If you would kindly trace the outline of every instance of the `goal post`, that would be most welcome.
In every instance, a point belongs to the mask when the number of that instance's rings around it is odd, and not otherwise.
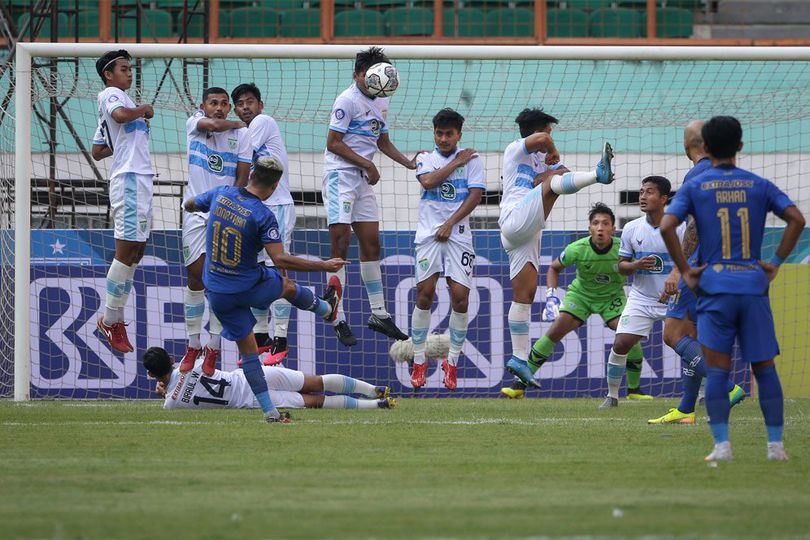
[[[742,120],[746,145],[741,164],[778,183],[806,214],[810,211],[810,190],[797,181],[810,167],[810,47],[759,48],[753,47],[419,46],[383,45],[386,54],[401,67],[402,85],[391,101],[391,140],[408,155],[432,145],[431,115],[445,106],[456,108],[466,117],[462,144],[481,150],[486,163],[488,201],[471,214],[477,253],[477,290],[470,295],[479,316],[472,316],[457,395],[493,396],[508,379],[503,369],[510,347],[505,321],[510,293],[496,228],[501,155],[507,143],[519,136],[513,119],[523,107],[541,106],[561,120],[555,131],[566,166],[592,169],[602,138],[611,138],[617,153],[618,183],[559,199],[544,235],[541,286],[547,266],[569,241],[587,235],[587,210],[599,200],[614,208],[620,223],[641,215],[632,198],[642,175],[665,174],[677,189],[688,167],[678,135],[689,120],[720,114],[734,114]],[[59,258],[35,263],[37,280],[32,279],[32,234],[48,233],[32,229],[32,178],[42,169],[43,149],[32,145],[32,122],[39,114],[32,99],[81,95],[81,107],[61,109],[82,136],[91,131],[94,95],[101,87],[90,64],[106,51],[123,46],[137,59],[149,60],[149,81],[176,85],[177,93],[162,97],[145,87],[143,99],[155,100],[156,115],[165,110],[171,119],[158,127],[160,149],[152,153],[160,174],[174,180],[186,173],[184,119],[202,94],[201,77],[169,66],[172,59],[204,59],[216,63],[212,80],[229,90],[243,81],[269,84],[265,113],[278,117],[298,179],[292,187],[304,202],[298,211],[299,229],[292,248],[296,255],[327,257],[329,250],[322,209],[316,202],[320,190],[323,143],[332,101],[351,81],[351,59],[368,45],[275,45],[18,43],[14,69],[14,112],[13,175],[7,174],[12,150],[4,136],[9,120],[0,126],[0,168],[13,182],[13,299],[2,300],[13,309],[13,348],[13,397],[18,401],[40,396],[71,397],[149,397],[138,361],[144,350],[91,367],[111,381],[110,386],[87,384],[87,368],[71,366],[70,353],[100,356],[86,332],[48,359],[50,374],[32,373],[32,352],[53,344],[51,338],[31,342],[39,327],[31,320],[36,308],[71,296],[59,283],[82,279],[82,291],[103,276],[97,259],[109,256],[108,237],[91,236],[81,242],[99,242],[97,252],[64,263],[89,268],[58,271]],[[411,172],[378,155],[383,180],[377,190],[381,213],[386,303],[400,328],[408,334],[414,295],[412,244],[419,190]],[[321,326],[303,315],[292,325],[311,345],[297,345],[294,367],[319,373],[338,371],[393,386],[400,393],[410,391],[406,366],[387,359],[388,340],[369,332],[357,353],[343,348]],[[540,376],[549,381],[541,396],[596,396],[602,389],[606,346],[613,336],[594,321],[562,343]],[[141,272],[145,301],[132,308],[133,328],[144,347],[150,338],[179,342],[180,338],[155,331],[153,326],[180,324],[169,306],[145,323],[150,308],[185,285],[182,266],[157,253]],[[799,264],[775,284],[777,323],[788,329],[782,351],[798,358],[810,350],[801,321],[810,321],[795,292],[810,294],[807,286],[810,238],[805,230],[797,253],[789,262]],[[644,350],[651,358],[641,378],[660,395],[677,394],[679,365],[661,342],[660,326]],[[179,201],[175,193],[161,208],[156,243],[178,261]],[[77,58],[78,83],[73,86],[38,74],[34,59]],[[89,174],[74,145],[64,143],[53,163],[80,176]],[[350,269],[351,310],[370,314],[358,269]],[[810,396],[810,375],[796,362],[790,364],[793,395]],[[446,331],[447,290],[440,285],[431,330]],[[549,326],[538,319],[544,288],[540,286],[532,314],[532,339],[541,336]],[[55,382],[66,371],[80,384],[76,393],[61,392]],[[773,251],[781,223],[771,219],[766,248]],[[425,395],[446,395],[435,372]],[[74,309],[80,319],[97,306],[97,297]],[[0,384],[10,371],[11,358],[0,358]],[[320,291],[322,276],[303,277],[302,282]],[[232,348],[223,368],[235,368]],[[44,380],[32,397],[32,379]],[[793,319],[786,322],[778,319],[781,308]],[[11,265],[10,254],[2,253],[3,266]],[[352,318],[356,332],[366,319]],[[562,280],[565,288],[574,275],[569,271]],[[59,320],[62,307],[47,316]],[[64,331],[79,332],[68,322]]]

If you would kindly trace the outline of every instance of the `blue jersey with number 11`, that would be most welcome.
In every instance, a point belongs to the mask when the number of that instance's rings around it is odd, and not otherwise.
[[[265,277],[270,268],[257,262],[257,254],[263,249],[265,244],[282,242],[274,214],[264,205],[262,200],[243,188],[231,186],[219,186],[195,197],[195,204],[200,211],[209,212],[206,235],[206,254],[203,280],[207,290],[218,293],[239,293],[250,289]]]
[[[689,213],[695,217],[700,241],[699,253],[701,262],[708,265],[701,277],[699,287],[705,294],[716,294],[761,295],[766,294],[768,286],[767,276],[759,265],[766,216],[769,211],[781,217],[785,210],[794,203],[773,183],[750,172],[730,165],[722,165],[710,168],[683,185],[666,212],[675,215],[683,222]]]

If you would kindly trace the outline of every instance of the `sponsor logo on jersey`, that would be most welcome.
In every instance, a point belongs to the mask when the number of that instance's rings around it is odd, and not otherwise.
[[[594,281],[599,284],[608,284],[612,281],[611,280],[610,276],[606,274],[598,274],[594,276]]]
[[[651,273],[662,273],[664,270],[664,261],[659,255],[655,254],[651,256],[654,258],[655,262],[654,266],[648,271]]]
[[[456,187],[452,183],[448,182],[444,182],[440,187],[440,194],[443,199],[448,200],[455,200],[456,196]]]
[[[208,157],[208,166],[211,171],[218,173],[222,172],[224,168],[224,162],[221,156],[217,154],[213,154]]]

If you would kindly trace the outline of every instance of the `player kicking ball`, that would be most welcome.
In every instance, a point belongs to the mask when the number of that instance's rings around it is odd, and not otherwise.
[[[486,186],[484,167],[475,150],[459,148],[464,118],[453,109],[442,109],[433,118],[435,148],[433,152],[420,154],[417,158],[416,176],[422,187],[419,205],[419,218],[415,238],[417,293],[416,303],[411,320],[414,359],[411,380],[413,388],[420,388],[426,384],[427,361],[425,351],[435,290],[440,274],[444,273],[450,292],[452,310],[449,320],[450,345],[449,354],[441,365],[444,372],[443,385],[453,391],[457,386],[457,363],[466,337],[468,325],[468,302],[475,256],[469,222],[469,215],[479,203]]]
[[[252,329],[256,322],[250,308],[268,309],[275,300],[286,298],[297,308],[313,312],[328,321],[334,320],[341,294],[341,281],[333,275],[322,298],[315,297],[310,290],[295,283],[280,274],[278,270],[320,271],[333,272],[347,264],[345,260],[314,261],[295,257],[284,252],[277,222],[272,213],[262,202],[272,195],[283,173],[283,167],[277,159],[270,157],[260,157],[256,162],[247,187],[220,186],[185,202],[184,207],[187,212],[209,212],[206,234],[206,255],[203,279],[208,294],[210,307],[222,324],[222,336],[236,342],[243,361],[243,372],[261,407],[267,422],[285,421],[271,400],[258,356],[257,344]],[[263,248],[274,262],[275,267],[268,267],[258,262],[257,255]]]
[[[203,362],[200,358],[189,372],[184,373],[174,367],[174,361],[165,350],[159,347],[152,347],[144,353],[143,364],[149,376],[157,379],[155,392],[164,399],[164,409],[258,408],[259,405],[243,370],[227,371],[216,370],[208,375],[201,370]],[[302,372],[281,367],[263,367],[262,372],[273,403],[279,408],[375,409],[390,409],[396,407],[396,401],[389,396],[389,388],[385,386],[375,386],[363,381],[337,374],[328,374],[321,376],[306,375]],[[361,394],[365,399],[357,399],[348,394]],[[321,392],[330,392],[341,395],[323,396]]]

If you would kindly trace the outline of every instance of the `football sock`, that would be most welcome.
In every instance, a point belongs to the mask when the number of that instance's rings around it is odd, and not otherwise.
[[[342,394],[361,394],[366,397],[376,397],[377,394],[374,386],[364,381],[338,374],[327,374],[322,376],[324,391]]]
[[[757,383],[760,407],[763,414],[765,424],[767,430],[768,442],[781,442],[782,438],[784,421],[784,404],[782,387],[774,364],[766,367],[753,369]]]
[[[461,313],[452,310],[449,320],[450,346],[448,357],[448,364],[456,366],[466,337],[468,325],[468,316],[467,312]]]
[[[728,426],[730,407],[729,397],[726,389],[729,376],[729,370],[712,367],[708,367],[705,400],[711,430],[714,438],[715,444],[719,444],[729,440],[728,431]]]
[[[221,347],[221,336],[222,326],[219,320],[209,306],[209,340],[207,345],[209,348],[219,350]]]
[[[344,267],[341,267],[337,272],[331,273],[327,273],[327,282],[333,276],[337,276],[341,283],[343,289],[345,292],[347,288],[346,279],[346,271]],[[338,303],[338,312],[335,319],[332,324],[335,326],[339,323],[346,320],[343,304],[343,295]]]
[[[324,396],[323,409],[378,409],[377,400],[371,400],[357,399],[349,396],[341,395],[334,396]]]
[[[129,275],[130,267],[116,259],[114,259],[108,271],[106,278],[106,289],[105,312],[103,319],[104,324],[110,325],[119,322],[123,319],[122,314],[128,295],[126,291]]]
[[[242,367],[244,375],[250,386],[262,410],[265,414],[271,411],[275,408],[269,395],[267,383],[265,379],[263,370],[256,353],[250,354],[242,354],[243,362]]]
[[[508,322],[512,347],[512,356],[519,360],[526,361],[528,355],[529,335],[528,337],[531,305],[519,303],[512,301],[510,307],[508,314]]]
[[[189,340],[189,347],[198,349],[201,348],[200,337],[202,325],[202,319],[205,309],[205,290],[196,291],[186,287],[184,293],[184,310],[186,329]]]
[[[290,303],[296,307],[303,310],[315,312],[318,316],[323,317],[327,316],[331,310],[331,306],[325,301],[317,296],[307,287],[295,283],[295,293]]]
[[[412,314],[411,323],[411,337],[413,345],[414,364],[423,364],[426,360],[425,355],[426,341],[431,315],[430,310],[424,310],[415,306]]]
[[[620,385],[626,370],[627,355],[620,355],[611,349],[608,359],[607,379],[609,390],[607,396],[618,399]]]
[[[532,350],[535,356],[534,359],[531,354],[528,361],[529,365],[533,372],[534,372],[542,366],[552,354],[555,344],[549,337],[545,335],[533,343]]]
[[[282,337],[286,338],[288,334],[288,329],[291,310],[291,305],[286,299],[279,299],[274,302],[271,307],[272,308],[274,323],[274,337]]]
[[[134,276],[138,266],[138,263],[133,263],[135,264],[130,265],[128,271],[124,291],[124,295],[122,305],[119,311],[120,313],[119,320],[123,320],[123,309],[126,304],[129,295],[133,287],[134,280]]]
[[[361,261],[360,266],[361,277],[365,286],[372,313],[381,318],[391,317],[384,306],[384,299],[381,272],[380,261]]]
[[[638,389],[640,386],[640,381],[642,368],[643,354],[643,350],[640,344],[636,343],[630,350],[627,355],[626,370],[627,385],[628,389]]]
[[[596,183],[597,179],[596,170],[589,172],[569,172],[562,175],[555,175],[551,180],[550,186],[552,191],[560,195],[564,195],[576,193],[583,188]]]
[[[254,334],[269,334],[269,326],[268,322],[269,316],[269,310],[265,310],[251,307],[251,311],[256,321],[254,325],[253,330]]]

